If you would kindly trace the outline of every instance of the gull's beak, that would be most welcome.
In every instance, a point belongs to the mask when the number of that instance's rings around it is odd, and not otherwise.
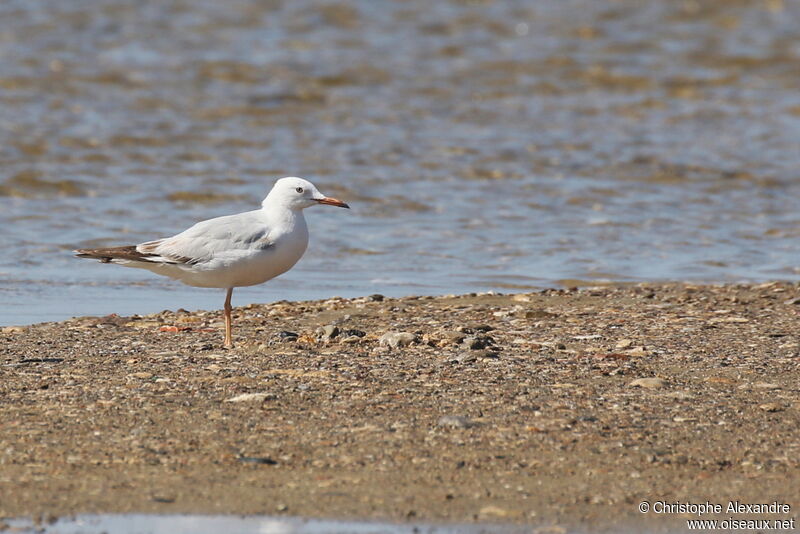
[[[324,197],[321,199],[315,199],[319,204],[323,204],[328,205],[340,207],[349,209],[349,205],[342,201],[334,198],[328,197]]]

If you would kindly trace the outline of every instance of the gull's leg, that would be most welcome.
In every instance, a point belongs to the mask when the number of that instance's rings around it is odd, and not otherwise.
[[[232,337],[232,327],[231,310],[232,312],[231,302],[232,292],[233,288],[228,288],[225,302],[224,307],[225,335],[225,340],[224,344],[225,348],[233,348]]]

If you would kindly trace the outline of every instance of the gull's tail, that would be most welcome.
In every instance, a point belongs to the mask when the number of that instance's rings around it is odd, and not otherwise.
[[[102,263],[113,263],[140,262],[150,262],[154,255],[143,253],[138,251],[136,246],[122,246],[118,247],[114,247],[91,249],[78,249],[74,251],[76,257],[83,258],[97,259]]]

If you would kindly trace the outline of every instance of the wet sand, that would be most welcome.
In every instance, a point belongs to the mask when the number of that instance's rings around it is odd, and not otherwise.
[[[786,283],[718,286],[650,285],[557,290],[515,295],[473,295],[392,299],[377,297],[245,306],[234,310],[237,348],[223,351],[220,312],[165,312],[150,316],[85,318],[0,330],[0,517],[57,516],[76,513],[253,514],[443,522],[481,521],[597,531],[623,528],[682,529],[684,516],[638,513],[639,501],[796,503],[798,483],[799,346],[800,286]]]

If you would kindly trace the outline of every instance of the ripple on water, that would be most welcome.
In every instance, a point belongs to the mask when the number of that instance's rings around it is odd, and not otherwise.
[[[177,233],[198,220],[255,208],[275,179],[286,174],[308,177],[326,194],[347,200],[353,209],[345,214],[316,208],[308,212],[312,240],[305,258],[281,280],[243,291],[248,301],[350,294],[452,293],[559,285],[559,280],[726,280],[799,279],[796,200],[800,194],[796,141],[800,134],[800,103],[796,90],[796,29],[800,21],[800,4],[789,2],[591,2],[360,2],[266,2],[197,0],[182,4],[90,0],[80,3],[0,3],[0,34],[8,51],[0,67],[0,95],[4,127],[0,131],[0,222],[5,228],[0,269],[17,298],[0,312],[0,324],[18,320],[21,307],[40,320],[111,311],[126,314],[144,302],[125,283],[145,284],[153,310],[174,305],[216,307],[216,299],[137,272],[75,262],[67,250],[94,243],[127,244]],[[116,310],[96,309],[106,283],[115,297]],[[71,292],[82,284],[93,292]]]
[[[30,170],[24,170],[13,175],[0,185],[0,196],[27,198],[48,198],[62,196],[86,196],[86,185],[76,180],[67,179],[55,180],[45,178],[41,172]]]

